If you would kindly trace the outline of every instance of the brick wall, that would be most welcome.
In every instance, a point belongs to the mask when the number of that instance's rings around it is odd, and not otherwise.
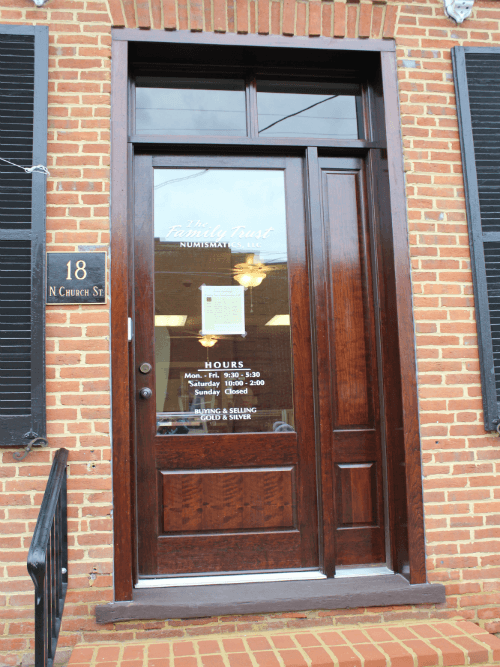
[[[38,450],[18,465],[9,450],[2,450],[0,529],[0,664],[14,665],[33,650],[32,585],[24,564],[54,449],[63,446],[69,448],[70,584],[59,646],[64,649],[80,641],[187,636],[245,630],[386,621],[404,618],[459,617],[473,620],[492,632],[500,632],[500,449],[498,437],[484,433],[481,418],[481,393],[460,156],[450,54],[453,45],[495,45],[500,39],[500,8],[496,2],[476,1],[472,17],[460,26],[445,17],[440,0],[404,3],[272,0],[104,0],[52,0],[38,10],[31,0],[0,0],[0,23],[50,25],[49,137],[47,214],[48,250],[83,250],[108,248],[110,27],[114,26],[283,34],[386,38],[397,38],[409,216],[419,368],[421,422],[429,580],[447,584],[447,604],[439,606],[381,608],[161,622],[135,622],[97,627],[92,607],[112,599],[112,518],[109,432],[109,316],[107,307],[49,307],[47,314],[47,403],[51,450]]]
[[[33,586],[26,570],[26,555],[55,449],[63,446],[69,449],[69,515],[70,583],[61,646],[75,643],[77,632],[93,626],[91,611],[94,602],[112,599],[112,539],[109,416],[109,315],[107,306],[52,306],[47,309],[47,401],[48,435],[52,450],[36,450],[20,464],[15,463],[10,450],[0,451],[1,505],[0,514],[0,664],[16,664],[20,657],[33,651]],[[50,25],[48,164],[49,172],[47,198],[47,250],[66,251],[109,248],[109,209],[110,21],[107,3],[73,0],[51,0],[45,8],[37,9],[31,0],[0,0],[0,23]]]

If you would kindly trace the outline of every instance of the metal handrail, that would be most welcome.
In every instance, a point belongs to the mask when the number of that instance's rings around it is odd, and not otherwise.
[[[28,555],[27,568],[35,586],[35,667],[52,667],[55,655],[68,583],[67,497],[67,484],[66,465],[69,452],[63,448],[58,450],[54,458]]]

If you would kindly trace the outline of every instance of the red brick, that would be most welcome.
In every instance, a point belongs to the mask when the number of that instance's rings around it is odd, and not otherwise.
[[[279,654],[284,663],[285,667],[307,667],[307,663],[300,651],[296,650],[280,650]],[[322,664],[331,664],[331,658],[329,662]],[[323,651],[326,656],[326,651]],[[322,649],[317,649],[321,651]]]
[[[357,35],[358,7],[355,5],[347,4],[346,7],[347,12],[346,33],[347,38],[355,38]]]
[[[75,663],[88,663],[92,658],[95,649],[89,647],[79,646],[74,648],[72,652],[69,664],[71,666]]]
[[[295,14],[296,4],[295,0],[283,0],[283,35],[295,35]]]
[[[228,656],[230,667],[252,667],[253,665],[249,655],[245,653],[229,653]]]
[[[335,2],[334,5],[334,24],[333,31],[334,37],[345,37],[346,29],[346,6],[342,3]]]
[[[357,652],[363,657],[364,661],[364,667],[386,667],[387,663],[386,658],[373,644],[355,644],[354,647]]]
[[[206,654],[219,653],[220,651],[219,645],[217,641],[211,640],[205,641],[198,641],[198,649],[201,654]]]
[[[395,642],[381,642],[379,645],[382,650],[389,655],[392,667],[413,667],[413,656],[401,645]]]
[[[277,649],[281,649],[296,648],[296,645],[291,636],[287,635],[271,635],[271,641]]]
[[[259,667],[280,667],[280,663],[275,655],[272,651],[265,651],[259,650],[252,653]]]
[[[174,657],[174,667],[197,667],[197,659],[194,657]]]
[[[247,640],[248,645],[252,651],[268,650],[272,648],[267,638],[259,636],[254,637],[249,637]]]
[[[314,0],[309,3],[309,27],[308,34],[311,36],[317,36],[321,35],[322,25],[321,26],[322,10],[322,1]]]
[[[202,655],[201,660],[203,667],[224,667],[224,662],[221,655]]]
[[[350,647],[346,646],[334,646],[330,648],[330,649],[340,663],[342,667],[361,667],[362,664],[360,659],[353,651]]]
[[[417,661],[418,667],[433,667],[439,663],[439,653],[433,648],[423,641],[417,639],[413,640],[404,638],[403,643],[417,655]]]
[[[97,652],[97,657],[96,658],[97,662],[102,662],[113,661],[118,660],[120,650],[120,646],[105,646],[99,648]]]
[[[328,646],[337,646],[342,645],[347,643],[345,639],[337,632],[320,632],[319,635],[323,642]]]
[[[465,652],[459,649],[446,639],[442,638],[432,638],[428,641],[443,653],[443,665],[465,665]]]
[[[148,658],[150,663],[151,658],[157,659],[157,658],[161,659],[162,658],[164,659],[168,657],[170,653],[170,645],[166,642],[158,644],[150,644],[148,647]]]
[[[372,17],[372,4],[361,4],[360,7],[359,23],[358,30],[358,36],[361,38],[366,38],[370,37]]]
[[[259,34],[269,34],[269,10],[270,0],[259,0],[258,5],[258,30]]]
[[[395,5],[388,5],[386,9],[383,31],[383,39],[390,39],[394,37],[396,23],[396,19],[398,7]]]
[[[486,648],[479,643],[475,641],[468,637],[461,637],[453,636],[453,642],[465,648],[468,654],[469,660],[471,664],[476,663],[487,662],[489,657],[487,648]]]
[[[213,0],[214,26],[215,32],[226,32],[227,28],[227,21],[226,4],[225,0]]]
[[[326,37],[332,37],[332,21],[333,11],[332,9],[333,3],[325,2],[326,3],[321,2],[322,10],[322,35]]]
[[[296,641],[303,647],[316,646],[320,646],[321,643],[317,636],[311,633],[300,633],[295,635]]]

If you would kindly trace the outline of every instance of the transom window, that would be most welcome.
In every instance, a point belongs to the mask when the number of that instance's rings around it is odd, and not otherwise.
[[[362,139],[361,108],[361,92],[359,84],[347,83],[288,81],[271,80],[264,78],[213,78],[138,76],[136,82],[135,118],[137,135],[227,136],[232,137],[257,136],[262,138],[299,137]]]

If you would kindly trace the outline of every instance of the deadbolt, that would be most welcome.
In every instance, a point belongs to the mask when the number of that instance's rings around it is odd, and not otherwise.
[[[144,399],[148,399],[151,398],[152,394],[152,390],[151,389],[146,387],[147,388],[142,388],[139,392],[140,396]]]
[[[152,365],[146,362],[140,365],[139,369],[141,373],[146,374],[150,373],[150,372],[152,369]]]

